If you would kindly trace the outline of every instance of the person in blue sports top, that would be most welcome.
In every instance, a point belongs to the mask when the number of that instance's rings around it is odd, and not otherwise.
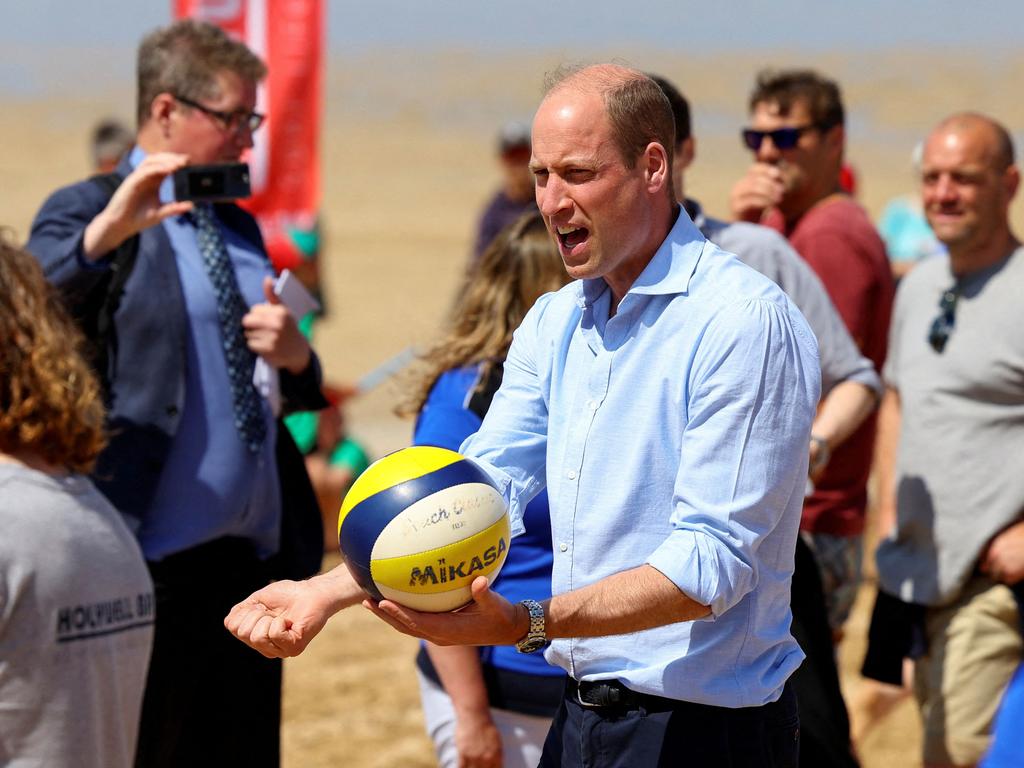
[[[458,450],[465,439],[478,430],[503,376],[503,365],[514,331],[538,297],[569,282],[562,262],[539,213],[527,213],[501,231],[466,277],[443,338],[424,354],[410,384],[409,398],[398,408],[402,415],[418,414],[412,443]],[[425,723],[442,768],[533,768],[540,759],[543,744],[564,689],[565,672],[548,664],[540,654],[520,654],[512,646],[444,647],[423,643],[417,661]],[[529,503],[524,514],[527,532],[515,540],[493,588],[513,603],[537,595],[550,596],[553,555],[547,494],[543,491]]]

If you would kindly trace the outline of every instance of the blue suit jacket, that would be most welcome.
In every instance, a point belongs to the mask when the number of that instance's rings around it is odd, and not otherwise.
[[[93,479],[101,490],[120,511],[141,517],[152,499],[184,406],[187,318],[176,261],[163,227],[155,226],[141,232],[138,255],[117,310],[108,349],[108,367],[104,373],[110,388],[109,416],[110,444],[100,457]],[[97,182],[86,180],[58,190],[47,199],[34,220],[27,248],[41,263],[48,279],[60,289],[72,314],[77,314],[86,296],[108,270],[104,261],[85,267],[80,259],[84,229],[106,205],[110,196]],[[287,409],[319,409],[327,405],[320,391],[320,366],[314,355],[311,365],[300,376],[281,371],[282,394]],[[305,498],[309,483],[301,461],[289,456],[282,462],[282,440],[288,441],[283,450],[298,455],[285,429],[279,429],[278,459],[281,482],[289,507]],[[232,203],[214,206],[221,223],[263,251],[262,237],[253,217]],[[132,169],[124,160],[117,171],[125,177]],[[300,485],[294,492],[289,486]]]

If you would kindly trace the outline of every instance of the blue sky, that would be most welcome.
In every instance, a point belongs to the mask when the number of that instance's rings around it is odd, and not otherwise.
[[[949,51],[953,57],[973,52],[1011,54],[1019,48],[1020,29],[1024,28],[1024,0],[977,0],[972,4],[947,0],[726,0],[698,3],[687,0],[327,0],[328,53],[333,56],[384,49],[431,52],[453,47],[463,51],[547,51],[575,54],[592,50],[614,50],[629,58],[647,50],[725,53],[755,49],[819,52],[911,48]],[[145,32],[170,20],[170,0],[4,0],[0,39],[6,53],[0,59],[0,92],[36,95],[59,88],[79,90],[90,86],[121,85],[133,70],[134,45]]]
[[[685,0],[441,0],[326,0],[330,42],[333,50],[394,45],[432,48],[447,45],[507,49],[635,43],[670,48],[682,45],[707,49],[727,49],[737,45],[763,47],[791,46],[809,50],[931,44],[1008,47],[1018,43],[1024,15],[1024,4],[1018,0],[977,0],[973,3],[937,0],[721,0],[716,3]],[[170,0],[32,0],[28,2],[5,0],[0,42],[41,46],[131,46],[143,32],[169,19]]]

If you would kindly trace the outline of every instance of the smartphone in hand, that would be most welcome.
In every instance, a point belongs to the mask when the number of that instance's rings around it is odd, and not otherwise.
[[[244,163],[225,163],[225,164],[191,165],[180,169],[173,174],[175,199],[179,201],[212,202],[227,201],[249,197],[251,193],[248,164]]]

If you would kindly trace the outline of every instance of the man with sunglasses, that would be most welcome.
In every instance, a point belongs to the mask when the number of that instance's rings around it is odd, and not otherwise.
[[[255,355],[281,370],[281,391],[287,406],[321,408],[319,364],[291,316],[273,295],[272,273],[255,220],[237,206],[174,201],[169,176],[186,165],[237,162],[264,118],[255,111],[257,85],[267,70],[257,56],[213,25],[184,20],[146,36],[139,49],[136,145],[118,167],[116,192],[93,178],[58,190],[45,202],[34,223],[28,246],[78,317],[129,269],[102,353],[107,361],[100,371],[108,388],[110,444],[101,456],[93,481],[133,525],[156,585],[156,632],[143,709],[136,764],[148,766],[213,765],[278,765],[281,666],[242,649],[222,630],[221,617],[234,602],[270,580],[269,558],[279,552],[284,497],[293,516],[299,508],[320,519],[302,462],[252,382]]]
[[[864,210],[841,190],[840,179],[845,142],[844,109],[837,84],[813,71],[761,71],[749,101],[751,124],[741,134],[746,145],[754,154],[754,162],[732,190],[731,207],[736,220],[759,222],[779,231],[818,274],[861,352],[880,370],[885,358],[894,286],[883,243]],[[802,524],[805,539],[812,547],[822,573],[832,630],[838,638],[856,592],[876,420],[873,414],[835,451],[805,502]]]
[[[915,669],[915,691],[923,716],[925,766],[974,766],[986,751],[998,702],[1023,654],[1017,599],[1024,597],[1024,341],[1020,295],[1024,279],[1024,252],[1009,223],[1009,208],[1020,182],[1009,133],[993,119],[972,112],[947,117],[931,132],[924,149],[921,180],[925,215],[948,253],[925,260],[902,280],[897,297],[884,376],[887,387],[879,420],[879,513],[884,537],[876,556],[881,591],[871,624],[891,636],[893,621],[882,627],[886,606],[902,600],[917,606],[906,611],[923,643]]]

